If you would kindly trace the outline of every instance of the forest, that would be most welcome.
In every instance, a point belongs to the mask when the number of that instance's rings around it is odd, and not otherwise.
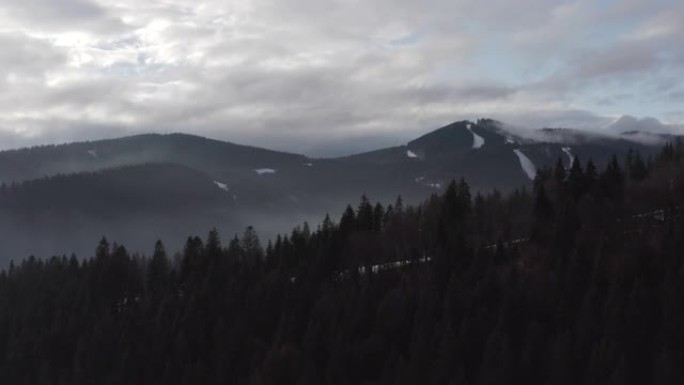
[[[634,150],[624,159],[614,158],[604,167],[576,157],[569,170],[560,158],[555,168],[539,170],[532,189],[520,189],[510,194],[472,192],[466,180],[454,181],[443,192],[416,206],[404,205],[400,197],[393,205],[374,204],[365,195],[355,207],[348,206],[338,221],[326,218],[316,226],[305,224],[268,242],[261,242],[254,227],[224,238],[214,229],[205,237],[189,236],[182,251],[169,251],[158,241],[152,255],[136,255],[104,238],[97,242],[93,257],[57,256],[44,260],[31,257],[14,262],[0,273],[0,384],[584,384],[684,384],[684,147],[680,140],[666,145],[657,156],[645,159]]]

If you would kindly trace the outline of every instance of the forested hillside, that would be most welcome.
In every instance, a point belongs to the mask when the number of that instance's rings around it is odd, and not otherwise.
[[[216,228],[222,233],[233,234],[252,224],[261,235],[270,238],[305,221],[318,222],[328,211],[336,222],[340,210],[364,193],[387,206],[400,194],[407,204],[417,205],[435,193],[442,193],[451,180],[466,179],[474,192],[491,192],[495,189],[507,194],[523,186],[531,187],[537,170],[550,166],[559,158],[569,168],[574,156],[594,161],[602,169],[614,153],[623,159],[631,147],[647,159],[655,155],[670,136],[654,134],[649,145],[628,136],[569,129],[527,130],[524,137],[507,130],[507,124],[488,119],[473,121],[459,121],[429,132],[403,145],[340,158],[316,158],[230,143],[186,134],[150,134],[95,141],[43,146],[0,152],[0,232],[6,236],[0,244],[0,267],[6,267],[12,257],[33,255],[40,257],[74,253],[80,258],[91,254],[93,240],[104,235],[126,245],[130,252],[145,252],[159,238],[172,250],[181,249],[186,236],[202,229]]]
[[[28,258],[0,273],[0,384],[428,384],[679,384],[684,383],[684,146],[679,142],[667,146],[649,163],[633,152],[625,159],[614,158],[605,168],[576,157],[570,169],[560,158],[556,167],[539,170],[532,189],[472,196],[467,181],[452,182],[443,194],[414,207],[397,202],[387,208],[363,198],[356,208],[348,207],[337,224],[328,218],[314,228],[305,225],[262,245],[252,227],[239,236],[223,238],[214,230],[204,239],[189,237],[183,250],[175,255],[158,242],[151,256],[130,255],[124,247],[101,240],[92,259],[81,260],[66,256],[43,260]]]

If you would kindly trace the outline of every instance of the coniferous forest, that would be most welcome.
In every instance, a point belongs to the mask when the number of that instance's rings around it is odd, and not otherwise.
[[[260,241],[253,227],[234,237],[212,231],[205,237],[189,237],[182,251],[168,250],[158,241],[151,256],[134,255],[103,238],[90,259],[62,256],[42,260],[31,257],[12,264],[0,274],[0,384],[613,384],[684,384],[684,149],[680,141],[666,146],[656,158],[644,159],[636,151],[599,167],[588,159],[576,159],[568,170],[560,160],[555,168],[539,170],[533,187],[508,194],[471,192],[466,180],[452,182],[441,196],[435,195],[418,206],[374,204],[364,196],[356,207],[348,206],[338,222],[327,218],[315,226],[303,225],[269,242]]]

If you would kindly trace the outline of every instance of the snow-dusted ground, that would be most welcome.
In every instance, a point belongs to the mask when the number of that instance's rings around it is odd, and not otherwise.
[[[404,260],[402,261],[396,261],[373,265],[369,268],[365,266],[358,267],[358,273],[363,276],[369,272],[375,274],[384,271],[396,270],[397,269],[414,264],[414,261],[408,260]],[[420,264],[428,263],[432,261],[432,257],[424,256],[415,261],[415,263]],[[338,273],[338,279],[343,279],[348,278],[351,274],[351,270],[345,270]],[[289,280],[294,283],[297,279],[293,277]]]
[[[568,164],[567,168],[571,168],[574,162],[574,157],[571,152],[571,148],[569,147],[563,147],[562,150],[566,155],[568,158]]]
[[[277,171],[277,170],[269,168],[261,168],[259,169],[254,169],[255,172],[259,175],[271,174],[275,174]]]
[[[514,152],[517,156],[519,160],[521,166],[524,172],[525,172],[529,179],[533,180],[536,176],[536,168],[532,161],[519,149],[515,149]]]
[[[473,144],[472,148],[474,149],[478,149],[485,145],[485,139],[475,133],[472,129],[471,124],[467,124],[466,128],[470,131],[473,136]]]
[[[382,271],[386,271],[398,269],[412,264],[412,261],[408,260],[400,261],[389,262],[381,264],[373,265],[368,269],[365,266],[358,267],[358,271],[360,275],[365,275],[369,269],[372,273],[377,273]],[[416,263],[426,263],[432,261],[433,258],[425,256],[425,257],[418,259]],[[348,272],[344,272],[341,274],[348,273]]]
[[[648,218],[657,220],[661,222],[665,222],[665,218],[666,210],[662,209],[661,210],[657,210],[650,212],[639,214],[632,216],[636,219]]]
[[[90,156],[94,158],[98,158],[98,156],[97,151],[93,149],[94,150],[89,150],[87,151]]]
[[[365,275],[369,273],[376,274],[381,272],[395,270],[415,264],[423,264],[433,261],[432,257],[428,256],[423,251],[423,257],[415,261],[407,260],[395,261],[372,265],[370,267],[362,266],[357,268],[358,275]],[[665,208],[653,211],[633,215],[633,218],[638,219],[647,218],[656,220],[661,222],[665,222],[666,212]],[[484,249],[489,250],[495,249],[500,245],[504,247],[509,247],[530,241],[530,238],[526,237],[484,246]],[[338,271],[336,279],[348,279],[351,275],[353,269]],[[670,211],[682,213],[684,207],[676,207]],[[291,277],[289,282],[294,283],[298,280],[295,277]],[[526,158],[523,153],[522,156]]]
[[[428,179],[427,181],[425,176],[419,176],[421,177],[417,177],[414,179],[415,183],[421,184],[421,185],[435,189],[441,189],[442,187],[442,183],[440,182],[430,182]]]
[[[410,158],[418,158],[418,155],[411,151],[412,150],[407,150],[406,155]]]
[[[227,184],[219,182],[220,181],[214,181],[213,183],[219,188],[222,190],[227,191],[225,192],[230,192],[230,188],[227,185]]]
[[[227,186],[227,184],[217,181],[213,181],[214,184],[220,189],[226,192],[229,192],[230,194],[231,188]],[[235,194],[231,194],[232,197],[234,201],[237,201],[237,195]]]
[[[506,242],[502,243],[501,245],[505,247],[509,247],[509,246],[529,241],[529,238],[525,237],[527,238],[521,238]],[[494,245],[489,245],[484,248],[486,249],[494,249],[499,246],[497,245],[499,244],[492,244]]]

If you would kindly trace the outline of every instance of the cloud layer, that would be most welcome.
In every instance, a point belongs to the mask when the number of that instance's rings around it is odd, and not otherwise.
[[[247,0],[213,1],[165,0],[150,2],[127,0],[26,0],[0,5],[0,137],[0,147],[101,138],[135,133],[180,131],[311,154],[332,154],[357,151],[410,139],[423,132],[457,119],[489,116],[525,126],[570,126],[599,129],[624,113],[640,116],[655,116],[671,124],[684,122],[684,46],[678,41],[684,29],[684,7],[677,0],[594,0],[560,1],[535,0],[478,2],[458,0],[394,1]]]

